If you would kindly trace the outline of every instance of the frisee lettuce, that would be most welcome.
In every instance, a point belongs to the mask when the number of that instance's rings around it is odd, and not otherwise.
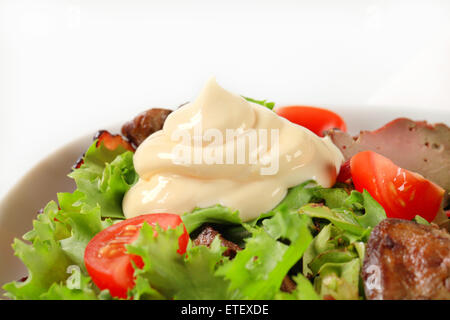
[[[61,247],[68,257],[70,257],[73,262],[81,266],[84,271],[84,252],[87,245],[94,235],[111,225],[112,225],[112,220],[108,219],[104,220],[101,219],[100,210],[99,205],[91,209],[89,206],[79,206],[78,208],[70,210],[63,208],[69,203],[64,198],[68,196],[73,196],[70,194],[59,194],[59,203],[63,204],[62,208],[63,212],[60,219],[65,222],[70,229],[70,237],[60,240]],[[76,191],[74,195],[78,194]]]
[[[125,150],[121,145],[114,150],[111,150],[105,147],[102,142],[98,147],[95,143],[90,146],[85,155],[83,165],[78,169],[73,171],[69,176],[74,179],[77,186],[77,190],[83,194],[83,203],[91,208],[99,206],[102,217],[117,218],[123,219],[122,202],[125,193],[138,181],[138,176],[134,169],[133,162],[133,153]]]
[[[103,295],[95,286],[90,278],[82,273],[79,268],[70,268],[70,266],[68,271],[72,273],[65,282],[58,283],[54,283],[47,292],[43,293],[40,297],[40,299],[45,300],[97,300],[102,299]]]
[[[13,246],[16,255],[23,261],[29,272],[27,279],[23,282],[15,281],[4,285],[3,289],[7,291],[7,296],[16,299],[42,299],[70,293],[63,284],[69,276],[68,270],[69,266],[77,266],[85,277],[89,278],[85,268],[83,259],[85,247],[95,234],[112,224],[112,220],[101,217],[123,217],[121,202],[124,194],[137,179],[132,162],[132,153],[122,148],[111,151],[101,144],[98,148],[95,141],[85,154],[83,166],[69,174],[75,181],[78,187],[75,192],[58,194],[58,203],[51,201],[33,223],[33,230],[25,234],[23,238],[30,243],[15,239]],[[80,297],[80,292],[74,292]]]
[[[229,225],[241,225],[242,221],[239,215],[239,211],[228,208],[220,205],[215,206],[206,208],[198,208],[189,213],[185,213],[182,217],[183,222],[185,225],[188,233],[190,233],[198,228],[202,225],[206,223],[213,223]]]
[[[240,298],[235,290],[228,290],[229,282],[215,273],[218,267],[226,259],[222,255],[225,248],[221,246],[217,237],[209,249],[204,246],[188,247],[186,254],[181,255],[177,253],[178,245],[178,239],[184,231],[181,225],[174,229],[169,229],[165,231],[158,227],[153,227],[144,222],[138,238],[134,243],[127,246],[128,252],[141,256],[144,262],[144,268],[135,270],[138,281],[147,280],[149,287],[142,283],[133,289],[131,293],[134,298],[145,296],[157,298],[189,300],[190,299],[201,300],[212,299],[219,300]],[[154,229],[159,235],[154,237]]]
[[[218,274],[222,275],[231,281],[231,288],[237,290],[247,299],[273,299],[279,290],[283,280],[289,271],[300,258],[308,246],[312,239],[308,228],[309,224],[309,218],[286,210],[281,210],[275,214],[273,218],[266,220],[262,228],[253,228],[252,236],[246,240],[246,245],[244,250],[238,252],[233,260],[225,264],[218,270]],[[289,245],[279,240],[290,241]]]
[[[13,246],[16,256],[21,259],[29,271],[27,280],[23,282],[12,282],[4,285],[3,289],[7,291],[9,297],[19,299],[33,300],[41,298],[41,295],[48,291],[53,284],[63,281],[68,277],[66,270],[72,264],[71,260],[62,249],[59,240],[63,237],[69,234],[65,225],[58,220],[59,212],[56,202],[51,202],[46,207],[43,213],[38,216],[38,219],[33,222],[34,227],[33,231],[26,234],[24,238],[32,242],[32,244],[27,244],[21,240],[15,239]]]

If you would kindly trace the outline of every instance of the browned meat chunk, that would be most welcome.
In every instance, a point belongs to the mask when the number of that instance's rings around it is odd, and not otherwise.
[[[411,299],[450,299],[450,237],[449,233],[434,226],[423,225],[409,221],[397,219],[384,219],[372,232],[367,247],[362,273],[366,298],[371,299],[384,299],[388,300]]]
[[[296,289],[296,284],[289,276],[285,276],[281,285],[280,290],[286,292],[290,293]]]
[[[220,233],[209,226],[206,226],[202,231],[197,237],[194,241],[194,245],[204,245],[209,247],[212,243],[216,236],[219,236],[222,246],[228,247],[227,248],[223,255],[232,258],[236,255],[237,251],[242,250],[238,245],[232,242],[225,239]]]
[[[128,138],[132,142],[135,147],[139,146],[145,139],[153,133],[162,129],[164,123],[167,117],[173,110],[165,109],[155,108],[146,111],[138,115],[133,120],[128,122],[123,125],[122,130],[122,134]]]
[[[439,124],[431,125],[424,121],[420,122],[413,121],[405,118],[400,118],[390,122],[378,130],[372,131],[362,131],[359,136],[353,137],[347,133],[337,130],[332,130],[327,133],[348,160],[354,155],[362,151],[370,150],[378,153],[390,159],[397,165],[408,170],[418,173],[447,190],[447,196],[450,191],[450,128],[443,124]]]
[[[230,257],[230,259],[233,259],[238,251],[243,250],[238,245],[226,239],[217,231],[210,226],[206,226],[194,241],[194,245],[204,245],[209,247],[212,243],[216,236],[219,236],[222,246],[228,247],[227,248],[222,255]],[[281,285],[280,290],[286,292],[292,292],[296,288],[296,284],[291,279],[289,276],[285,276]]]

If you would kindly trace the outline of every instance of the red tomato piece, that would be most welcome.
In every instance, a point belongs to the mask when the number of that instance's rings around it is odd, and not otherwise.
[[[347,130],[346,124],[342,118],[337,114],[329,110],[321,108],[308,106],[287,106],[278,108],[274,111],[280,116],[283,117],[292,122],[307,128],[319,136],[323,137],[325,131],[335,128],[345,131]]]
[[[369,192],[374,199],[385,209],[387,217],[411,220],[417,215],[421,216],[429,222],[433,221],[440,209],[445,190],[418,174],[399,167],[387,158],[372,151],[364,151],[353,156],[350,162],[351,176],[356,189],[361,192],[365,189]]]
[[[141,257],[129,254],[126,251],[125,245],[131,243],[137,239],[140,229],[145,222],[151,225],[158,225],[163,229],[174,228],[182,223],[180,216],[175,214],[148,214],[139,216],[119,222],[99,232],[88,244],[85,251],[84,259],[86,268],[93,281],[101,290],[108,289],[113,297],[126,298],[128,289],[134,288],[134,269],[132,265],[132,260],[140,269],[144,265]],[[189,235],[184,227],[184,232],[178,239],[179,245],[178,254],[185,254],[189,239]]]

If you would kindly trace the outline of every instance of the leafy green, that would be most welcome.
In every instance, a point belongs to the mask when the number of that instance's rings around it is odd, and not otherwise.
[[[258,100],[247,97],[244,97],[247,101],[255,103],[263,106],[271,110],[274,108],[275,104],[274,102],[267,102],[267,100]]]
[[[102,142],[98,148],[94,142],[87,151],[84,160],[84,164],[78,169],[73,171],[69,176],[75,180],[78,191],[84,194],[83,202],[92,208],[99,205],[102,217],[120,218],[124,218],[122,210],[122,199],[131,186],[137,182],[138,176],[134,169],[133,162],[133,153],[126,150],[121,146],[114,150],[107,149]]]
[[[35,299],[67,297],[73,294],[76,297],[93,297],[93,292],[87,294],[85,290],[75,292],[64,284],[69,275],[67,271],[70,266],[76,266],[83,272],[83,277],[87,277],[83,259],[85,247],[95,234],[112,224],[110,219],[102,220],[102,216],[118,216],[123,217],[121,203],[124,193],[137,180],[132,161],[132,153],[122,148],[113,152],[102,145],[97,148],[95,141],[87,151],[82,167],[75,170],[69,175],[75,179],[78,189],[73,193],[64,193],[58,194],[58,203],[51,201],[33,223],[33,229],[24,235],[23,239],[31,243],[15,239],[13,246],[16,255],[23,261],[29,272],[27,279],[23,282],[11,282],[3,286],[9,297],[17,299]]]
[[[417,214],[414,218],[414,221],[420,224],[426,225],[430,225],[430,224],[427,220],[422,217],[418,215]]]
[[[331,209],[346,207],[345,202],[348,197],[348,195],[345,189],[341,188],[316,188],[314,191],[314,196],[325,201],[325,205]]]
[[[68,267],[71,274],[64,283],[54,283],[47,292],[41,295],[40,299],[45,300],[95,300],[99,299],[98,290],[93,284],[91,279],[87,276],[83,275],[79,268],[75,267],[73,268]]]
[[[240,225],[242,222],[238,211],[219,205],[215,206],[201,209],[196,209],[189,213],[184,214],[182,217],[183,222],[185,225],[188,232],[190,233],[205,223],[232,224]]]
[[[313,273],[317,274],[326,263],[337,263],[348,262],[356,258],[356,254],[353,252],[345,248],[341,249],[332,249],[318,255],[310,262],[309,266],[313,272]]]
[[[144,262],[144,269],[136,269],[135,273],[138,279],[146,279],[151,287],[144,285],[134,290],[135,297],[141,297],[145,293],[155,297],[156,292],[167,299],[179,299],[183,300],[190,299],[200,300],[209,299],[234,299],[238,298],[235,291],[228,291],[229,282],[220,276],[216,275],[216,269],[224,258],[222,254],[225,248],[221,246],[217,237],[210,248],[203,246],[189,247],[185,255],[177,254],[178,244],[178,239],[183,232],[182,226],[164,231],[160,227],[152,227],[144,223],[138,238],[134,243],[127,246],[129,252],[141,256]],[[154,228],[158,231],[158,236],[154,238]]]
[[[246,248],[238,253],[232,262],[226,264],[219,270],[219,274],[224,276],[231,281],[231,288],[239,291],[244,296],[249,299],[270,299],[278,290],[285,275],[292,265],[283,266],[282,262],[289,246],[287,246],[269,236],[264,230],[258,228],[258,232],[253,235],[246,243]]]
[[[314,278],[314,284],[317,291],[322,297],[330,296],[336,299],[359,299],[359,276],[362,263],[360,254],[364,252],[364,244],[361,242],[355,242],[345,237],[346,232],[333,226],[332,224],[327,224],[314,239],[306,251],[303,257],[303,274],[308,277]]]
[[[22,239],[33,242],[38,239],[41,241],[48,241],[52,240],[55,241],[63,239],[70,236],[70,231],[64,223],[57,219],[59,216],[59,208],[57,203],[51,200],[46,206],[41,214],[38,214],[37,219],[33,221],[33,229],[25,234]]]
[[[315,199],[316,195],[316,191],[322,189],[314,181],[308,181],[289,189],[287,194],[285,197],[275,208],[268,212],[261,214],[258,218],[248,224],[254,225],[260,221],[265,218],[270,217],[283,210],[293,211],[297,211],[301,207],[311,202]]]
[[[60,241],[62,249],[72,261],[84,269],[84,252],[87,245],[92,238],[99,232],[112,224],[112,220],[108,219],[102,222],[100,212],[100,207],[98,206],[91,209],[89,206],[82,206],[66,208],[66,206],[69,202],[64,200],[75,195],[76,196],[83,197],[78,191],[73,194],[58,194],[59,201],[62,205],[62,209],[64,212],[61,218],[71,230],[71,236]]]
[[[314,219],[327,220],[330,224],[321,225],[321,230],[315,237],[303,256],[303,275],[313,279],[315,291],[323,298],[344,299],[360,299],[363,294],[359,285],[360,281],[360,271],[362,266],[365,250],[365,242],[368,238],[373,227],[386,217],[384,210],[370,195],[366,190],[362,193],[353,190],[349,196],[344,189],[333,188],[331,189],[319,189],[315,191],[316,198],[323,198],[326,205],[314,203],[307,204],[299,209],[299,214],[305,214]]]
[[[264,230],[274,239],[285,239],[294,244],[298,239],[305,240],[310,239],[310,233],[308,228],[311,223],[310,219],[305,216],[298,215],[298,213],[287,210],[279,210],[271,219],[267,219],[262,222]]]
[[[367,229],[361,226],[357,221],[351,211],[347,210],[333,210],[327,207],[322,205],[313,204],[309,204],[299,209],[300,214],[305,214],[313,218],[319,218],[328,220],[336,226],[344,230],[352,233],[360,237],[362,237],[367,234]]]
[[[355,217],[360,225],[367,228],[371,227],[375,227],[381,221],[386,218],[386,214],[382,206],[376,202],[370,194],[365,190],[364,190],[362,194],[363,200],[362,204],[365,210],[365,215]]]
[[[285,292],[281,292],[281,291],[276,294],[275,299],[280,300],[321,300],[320,296],[316,292],[313,286],[309,280],[301,274],[298,274],[292,278],[296,284],[296,287],[294,291],[290,293]]]
[[[272,299],[278,291],[284,278],[295,263],[299,260],[311,241],[312,239],[308,226],[310,222],[308,218],[286,210],[282,210],[277,212],[273,218],[265,221],[264,228],[254,228],[252,237],[247,239],[245,249],[238,252],[233,260],[220,267],[218,274],[224,276],[231,281],[231,290],[237,290],[247,299]],[[290,245],[285,244],[277,240],[288,240]]]
[[[329,243],[331,236],[331,229],[332,225],[329,224],[322,228],[322,229],[317,236],[313,239],[311,243],[305,252],[302,259],[303,267],[303,274],[306,276],[312,276],[314,275],[313,271],[309,268],[309,264],[315,257],[324,252],[335,248],[335,245],[333,243]]]
[[[359,298],[358,285],[359,281],[360,267],[358,259],[354,259],[347,262],[341,263],[327,263],[323,265],[319,272],[321,276],[316,278],[314,284],[317,291],[324,297],[331,296],[337,300],[358,300]]]
[[[135,300],[163,300],[166,298],[162,295],[156,290],[151,287],[149,282],[144,276],[140,275],[139,274],[136,278],[135,283],[135,287],[131,290],[130,294],[133,298]]]
[[[20,240],[15,239],[13,246],[15,253],[23,262],[29,271],[28,279],[24,282],[12,282],[2,286],[8,293],[7,295],[12,298],[32,300],[39,299],[41,295],[47,291],[53,284],[65,280],[68,276],[66,269],[72,262],[62,249],[59,242],[59,237],[63,234],[67,234],[67,230],[63,230],[63,226],[59,221],[55,220],[58,215],[58,207],[55,202],[50,202],[45,208],[43,213],[39,215],[37,220],[33,223],[34,229],[26,235],[27,239],[33,242],[31,246]]]
[[[100,212],[98,207],[92,209],[81,203],[82,194],[76,191],[72,194],[68,193],[57,194],[61,209],[55,202],[50,202],[33,223],[34,228],[24,236],[25,240],[31,241],[31,245],[16,239],[13,246],[16,255],[22,260],[29,270],[29,274],[26,282],[13,282],[6,284],[3,288],[7,291],[9,297],[17,299],[57,299],[58,294],[62,297],[73,294],[74,297],[85,298],[93,297],[93,292],[88,293],[70,290],[64,283],[69,275],[68,271],[72,265],[83,271],[82,277],[87,277],[83,259],[85,247],[93,236],[111,224],[110,220],[101,221]]]
[[[281,210],[296,210],[302,206],[312,201],[318,189],[322,189],[319,187],[312,181],[308,181],[297,186],[290,189],[289,190],[286,197],[271,211],[275,213]]]
[[[359,299],[363,294],[360,290],[359,285],[361,268],[365,250],[365,245],[362,239],[366,239],[371,230],[370,226],[363,227],[357,219],[358,217],[348,208],[330,209],[324,206],[312,205],[308,205],[299,210],[314,218],[327,219],[332,223],[323,227],[313,240],[303,256],[303,274],[308,277],[314,279],[314,286],[317,292],[324,298],[331,297],[334,299]],[[365,217],[372,215],[376,216],[380,212],[366,209]],[[358,196],[354,194],[350,196],[355,199],[359,198],[364,199],[364,195]]]
[[[326,219],[336,226],[361,238],[367,239],[370,234],[371,229],[377,225],[382,220],[386,218],[385,211],[370,195],[365,189],[362,194],[356,191],[352,191],[344,200],[342,191],[337,191],[338,189],[329,189],[328,198],[333,197],[333,200],[328,200],[333,203],[333,206],[328,207],[321,204],[312,203],[304,206],[299,209],[300,214],[305,214],[313,218]],[[320,189],[316,194],[323,192]],[[337,192],[341,195],[336,197]],[[343,207],[335,207],[339,205]]]

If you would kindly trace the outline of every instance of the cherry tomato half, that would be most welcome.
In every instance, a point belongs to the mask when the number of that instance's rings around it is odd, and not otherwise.
[[[369,192],[374,199],[385,209],[387,217],[412,220],[417,214],[430,222],[434,220],[441,206],[445,190],[416,173],[400,168],[387,158],[372,151],[365,151],[357,154],[350,159],[350,166],[352,179],[356,189],[361,192],[365,189]]]
[[[126,298],[128,289],[134,288],[134,269],[132,265],[132,260],[138,268],[143,268],[143,263],[141,257],[129,254],[126,251],[125,245],[131,243],[137,239],[140,229],[145,221],[152,226],[157,224],[163,229],[174,228],[182,223],[180,216],[175,214],[146,214],[122,221],[107,228],[98,233],[88,244],[85,251],[84,259],[86,268],[93,281],[101,290],[108,289],[113,297]],[[184,227],[184,232],[178,239],[179,245],[178,254],[184,254],[189,240],[189,235]]]
[[[325,131],[335,128],[345,131],[347,130],[346,124],[340,116],[329,110],[321,108],[308,106],[287,106],[275,109],[275,111],[279,116],[283,117],[292,122],[307,128],[319,136],[323,137]]]

